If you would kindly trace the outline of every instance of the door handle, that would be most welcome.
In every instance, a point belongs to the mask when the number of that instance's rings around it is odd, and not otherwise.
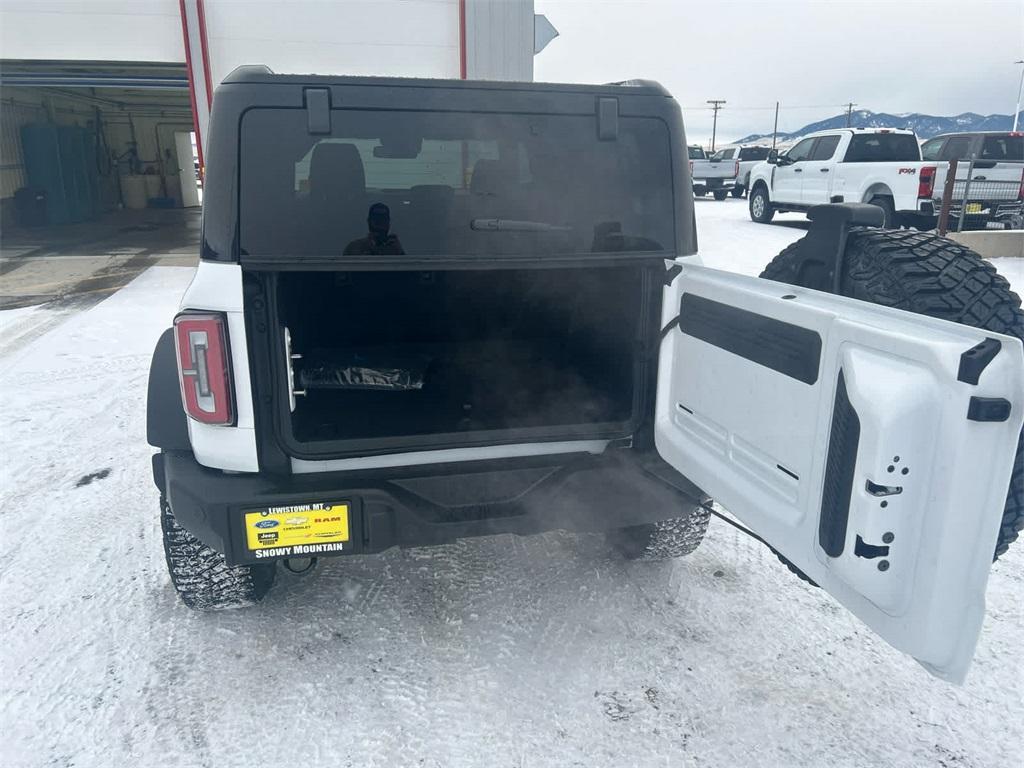
[[[830,169],[828,168],[822,168],[821,167],[820,172],[824,173],[828,173]]]
[[[795,168],[794,171],[795,173],[799,173],[803,172],[803,169],[799,168]]]

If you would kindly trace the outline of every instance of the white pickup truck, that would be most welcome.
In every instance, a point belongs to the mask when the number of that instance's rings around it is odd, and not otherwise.
[[[765,146],[733,146],[720,149],[711,157],[712,161],[729,162],[738,162],[737,172],[731,192],[732,196],[736,198],[741,198],[749,188],[750,173],[757,164],[775,156],[775,150]]]
[[[776,211],[805,211],[815,205],[830,203],[870,203],[883,209],[887,229],[904,225],[927,229],[935,226],[933,197],[937,169],[935,164],[922,162],[917,138],[912,131],[889,129],[840,129],[810,134],[776,159],[757,164],[750,173],[749,212],[754,222],[769,223]]]
[[[949,224],[951,229],[985,229],[990,221],[1017,229],[1024,210],[1024,132],[975,132],[940,135],[925,142],[921,148],[923,160],[936,162],[937,172],[934,190],[934,207],[937,214],[940,210],[950,160],[959,162],[952,191]],[[969,174],[971,184],[966,185]]]
[[[731,159],[727,161],[723,160],[719,152],[708,158],[701,147],[691,146],[688,150],[693,192],[697,197],[703,197],[708,191],[712,192],[716,200],[724,200],[735,187],[740,173],[740,164],[737,160]]]

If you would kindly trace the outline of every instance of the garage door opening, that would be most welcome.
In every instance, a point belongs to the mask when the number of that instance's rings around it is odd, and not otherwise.
[[[194,263],[198,253],[201,196],[192,112],[185,66],[173,64],[2,61],[0,87],[0,266],[5,277],[0,306],[15,306],[65,295],[83,276],[108,271],[129,277],[155,263]]]

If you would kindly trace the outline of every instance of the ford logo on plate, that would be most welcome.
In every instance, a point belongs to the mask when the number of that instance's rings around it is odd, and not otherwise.
[[[263,529],[276,527],[280,523],[276,520],[262,520],[254,524],[258,528],[263,528]]]

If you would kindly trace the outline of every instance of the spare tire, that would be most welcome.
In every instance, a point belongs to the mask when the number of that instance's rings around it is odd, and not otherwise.
[[[977,253],[950,240],[931,233],[854,228],[848,236],[841,287],[842,295],[869,302],[955,322],[1024,339],[1024,314],[1019,296],[1010,290],[1009,282]],[[1004,554],[1024,527],[1024,436],[1023,432],[1017,446],[1016,457],[1001,525],[994,551],[994,560]],[[795,278],[800,272],[794,243],[781,252],[762,272],[761,277],[783,283],[800,285]]]

